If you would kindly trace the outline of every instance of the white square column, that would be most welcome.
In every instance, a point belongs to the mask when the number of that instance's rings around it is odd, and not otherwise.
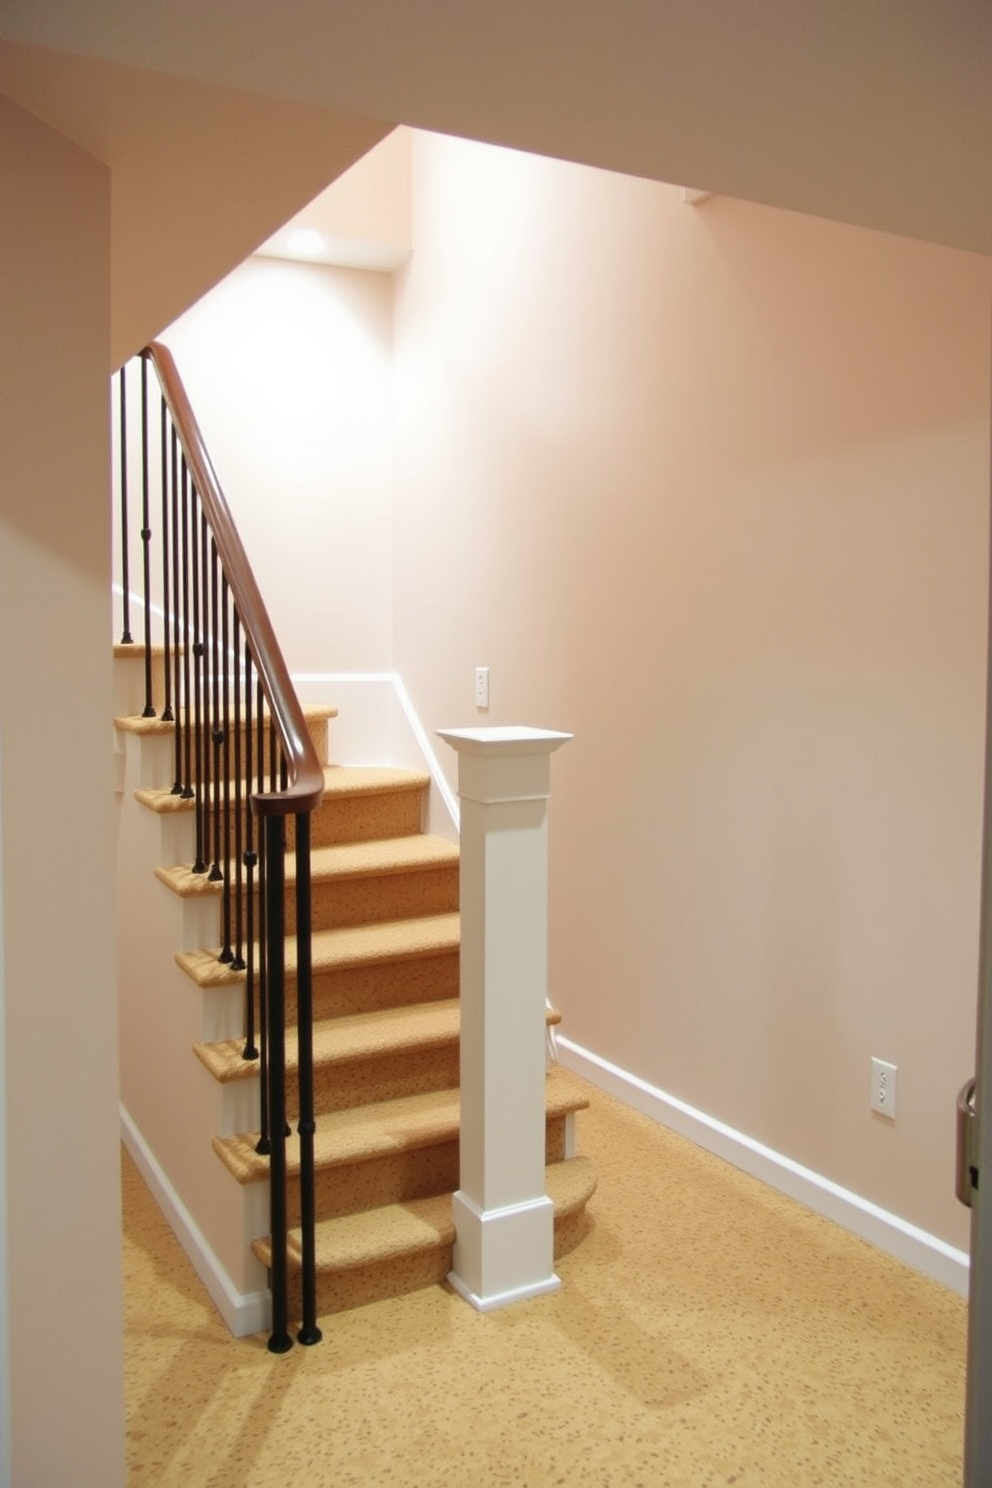
[[[550,792],[550,755],[573,735],[517,726],[438,731],[459,753],[459,794],[462,802],[460,877],[461,1100],[460,1187],[452,1200],[456,1237],[450,1284],[481,1312],[555,1289],[560,1283],[554,1272],[553,1204],[545,1192],[545,1015],[547,980],[547,802]]]

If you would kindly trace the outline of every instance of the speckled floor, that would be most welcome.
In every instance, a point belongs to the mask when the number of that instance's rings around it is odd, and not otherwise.
[[[578,1117],[579,1150],[592,1156],[600,1175],[589,1235],[557,1268],[564,1286],[555,1294],[482,1317],[442,1286],[331,1318],[322,1344],[275,1358],[258,1338],[234,1341],[226,1332],[132,1165],[124,1158],[127,1426],[131,1488],[283,1488],[293,1484],[405,1488],[541,1488],[564,1485],[712,1488],[716,1486],[930,1488],[960,1483],[966,1313],[962,1300],[595,1091],[591,1109]]]

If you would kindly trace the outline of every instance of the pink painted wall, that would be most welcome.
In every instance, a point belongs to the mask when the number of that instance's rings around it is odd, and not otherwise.
[[[409,0],[283,0],[240,0],[237,9],[219,13],[199,0],[159,0],[153,12],[136,11],[133,1],[8,0],[0,11],[0,34],[44,47],[256,92],[523,149],[663,181],[672,181],[987,252],[992,246],[992,89],[992,12],[983,0],[925,0],[797,7],[793,0],[743,0],[731,7],[688,0],[576,0],[554,9],[525,0],[468,8],[459,0],[412,6]]]
[[[111,167],[111,358],[119,366],[228,273],[282,223],[391,130],[390,124],[131,67],[119,67],[94,58],[72,58],[0,41],[0,90]]]
[[[992,273],[988,259],[720,198],[690,209],[672,188],[433,136],[414,139],[414,259],[396,281],[395,660],[426,726],[518,722],[574,730],[577,739],[555,761],[552,813],[552,991],[574,1041],[955,1244],[966,1244],[966,1216],[952,1198],[953,1096],[973,1066],[983,717]],[[870,1056],[900,1065],[900,1116],[894,1128],[868,1111]],[[492,667],[492,709],[473,710],[472,668]]]
[[[973,1065],[984,672],[992,267],[985,258],[720,198],[689,209],[677,189],[434,136],[413,136],[414,260],[389,283],[383,276],[253,261],[169,332],[295,670],[398,670],[428,730],[475,721],[527,722],[576,731],[554,767],[552,990],[575,1042],[960,1247],[968,1228],[952,1190],[953,1096]],[[300,508],[313,527],[304,606],[271,524],[276,501]],[[899,1121],[893,1128],[868,1111],[870,1056],[900,1065]],[[303,462],[273,496],[279,419]],[[475,713],[471,672],[492,667],[492,708]],[[216,345],[242,326],[239,354],[217,378]],[[374,364],[348,358],[371,336]]]
[[[0,1000],[5,1048],[0,1077],[6,1182],[0,1188],[0,1251],[5,1251],[6,1336],[0,1336],[0,1392],[9,1402],[9,1436],[0,1431],[0,1480],[18,1485],[76,1484],[115,1488],[124,1482],[118,1091],[110,744],[111,689],[107,568],[109,534],[106,370],[109,356],[109,178],[105,167],[4,100],[0,100],[0,325],[0,700]]]
[[[246,262],[164,333],[188,391],[288,663],[294,671],[389,670],[392,656],[392,453],[392,284],[386,275],[254,257]],[[290,532],[304,540],[290,556]]]

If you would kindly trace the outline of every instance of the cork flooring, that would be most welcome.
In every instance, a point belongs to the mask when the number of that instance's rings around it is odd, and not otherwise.
[[[642,1485],[646,1488],[715,1488],[720,1485],[936,1488],[961,1482],[966,1312],[954,1295],[590,1088],[591,1107],[578,1116],[580,1142],[600,1173],[599,1189],[588,1207],[586,1241],[557,1264],[563,1288],[551,1295],[482,1317],[442,1285],[329,1318],[323,1344],[275,1358],[259,1338],[231,1340],[128,1158],[123,1159],[128,1481],[132,1488],[283,1488],[289,1484],[448,1488]]]

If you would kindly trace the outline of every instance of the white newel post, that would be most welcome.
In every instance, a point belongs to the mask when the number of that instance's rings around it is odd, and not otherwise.
[[[547,802],[550,792],[550,755],[573,735],[522,726],[439,730],[458,755],[461,814],[461,954],[461,1096],[460,1187],[452,1202],[456,1236],[450,1284],[481,1312],[558,1288],[553,1253],[553,1204],[545,1191],[545,1010],[547,983]]]

